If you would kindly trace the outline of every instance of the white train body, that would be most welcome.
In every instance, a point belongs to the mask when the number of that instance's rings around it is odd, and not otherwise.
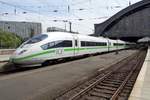
[[[61,58],[72,57],[81,55],[97,53],[102,52],[106,52],[118,49],[123,49],[127,47],[126,44],[126,42],[119,40],[112,40],[101,37],[95,37],[82,35],[76,34],[67,33],[63,32],[51,32],[47,33],[44,33],[34,37],[30,39],[21,45],[14,53],[10,58],[10,61],[16,64],[30,65],[35,64],[41,64],[46,61],[49,60],[57,59]]]

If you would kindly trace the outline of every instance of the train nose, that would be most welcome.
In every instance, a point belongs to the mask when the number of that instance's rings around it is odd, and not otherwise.
[[[17,56],[16,54],[16,50],[9,58],[9,62],[15,63],[14,62]]]
[[[14,63],[15,62],[15,58],[16,58],[13,54],[11,57],[10,55],[9,62]]]
[[[21,55],[27,51],[28,50],[23,50],[19,51],[18,53],[15,54],[20,55]]]
[[[17,50],[10,56],[9,61],[13,63],[16,63],[18,58],[22,57],[25,53],[26,52],[28,51],[24,49],[25,50]]]

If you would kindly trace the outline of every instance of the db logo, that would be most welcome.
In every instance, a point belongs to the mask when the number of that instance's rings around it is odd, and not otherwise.
[[[63,49],[57,49],[56,52],[56,54],[62,54],[63,53]]]

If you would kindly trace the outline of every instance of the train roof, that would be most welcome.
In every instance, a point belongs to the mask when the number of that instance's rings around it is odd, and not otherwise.
[[[67,37],[78,36],[78,38],[82,40],[83,39],[87,39],[87,38],[94,41],[95,40],[101,40],[106,41],[106,38],[100,37],[95,37],[81,34],[76,34],[65,32],[46,32],[48,33],[43,33],[41,34],[46,34],[50,37],[61,37],[61,38],[65,37],[63,38]]]
[[[118,43],[116,42],[121,43],[126,43],[124,41],[120,40],[113,40],[108,38],[100,37],[95,37],[81,34],[75,34],[67,32],[48,32],[44,33],[41,34],[47,34],[49,38],[50,37],[51,37],[54,39],[62,38],[60,39],[64,38],[67,39],[65,38],[70,38],[71,40],[72,36],[76,36],[82,41],[83,39],[83,41],[87,40],[88,42],[88,40],[93,41],[100,41],[107,42],[108,40],[113,43]]]

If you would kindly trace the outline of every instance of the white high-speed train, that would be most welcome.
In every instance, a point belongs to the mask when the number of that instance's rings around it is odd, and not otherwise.
[[[12,62],[16,64],[26,65],[41,64],[45,62],[45,61],[62,58],[78,56],[82,55],[89,54],[104,52],[110,51],[118,49],[122,49],[127,48],[130,43],[127,43],[123,41],[119,40],[114,40],[108,39],[101,37],[96,37],[88,36],[77,34],[68,33],[64,32],[50,32],[48,33],[44,33],[33,37],[25,42],[18,48],[16,50],[10,58],[10,62]]]

